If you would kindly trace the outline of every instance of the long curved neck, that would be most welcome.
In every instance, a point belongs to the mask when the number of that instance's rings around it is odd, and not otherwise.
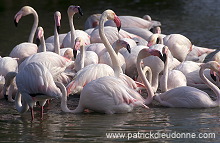
[[[215,101],[214,102],[218,105],[220,105],[220,92],[219,88],[205,77],[204,72],[207,67],[201,67],[199,71],[199,73],[200,77],[207,86],[211,88],[211,89],[215,94],[217,96],[217,100]]]
[[[32,13],[34,17],[34,21],[31,31],[31,33],[30,33],[28,42],[33,43],[35,33],[37,29],[39,20],[38,17],[38,16],[37,12],[33,9],[32,8]]]
[[[100,21],[99,29],[99,33],[100,37],[108,52],[111,58],[114,72],[116,77],[119,77],[120,74],[123,73],[121,67],[120,67],[118,59],[116,54],[108,40],[104,33],[104,23],[107,19],[107,15],[105,14],[106,13],[102,14]]]
[[[56,85],[59,89],[60,87],[61,93],[62,91],[61,102],[61,110],[64,112],[79,113],[83,111],[83,110],[80,106],[79,104],[78,107],[74,110],[70,110],[67,106],[67,92],[65,87],[62,83],[58,82],[55,82]]]
[[[15,106],[17,110],[19,113],[23,113],[27,111],[29,108],[28,104],[24,101],[26,100],[22,100],[22,104],[21,101],[21,95],[18,91],[15,97]]]
[[[80,69],[84,68],[85,58],[85,49],[83,45],[81,45],[80,48]]]
[[[152,72],[150,67],[146,66],[145,66],[142,71],[145,75],[146,76],[149,83],[151,84],[152,82]]]
[[[148,95],[146,99],[145,100],[145,104],[147,104],[147,105],[151,103],[153,99],[154,93],[154,92],[150,84],[146,78],[146,77],[143,72],[141,68],[141,60],[138,56],[137,61],[137,69],[138,73],[141,78],[142,81],[146,87],[146,88]]]
[[[46,46],[44,36],[43,36],[40,38],[41,48],[39,52],[46,52]]]
[[[59,37],[57,29],[56,21],[55,23],[54,30],[54,46],[55,54],[56,52],[59,56],[60,54],[60,50]]]
[[[71,32],[70,30],[71,34],[71,48],[75,45],[76,33],[75,28],[73,22],[73,16],[75,15],[70,16],[72,15],[68,15],[70,28]]]
[[[169,71],[168,66],[169,62],[167,57],[164,65],[164,67],[163,76],[162,74],[160,85],[161,83],[161,90],[162,92],[166,92],[168,90],[167,87],[168,77]]]
[[[158,82],[159,77],[159,73],[157,72],[152,71],[152,81],[151,85],[153,89],[154,92],[156,92],[158,87],[158,84],[159,80]]]

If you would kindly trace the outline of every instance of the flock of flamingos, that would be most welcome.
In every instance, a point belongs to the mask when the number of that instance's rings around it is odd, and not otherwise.
[[[61,14],[58,10],[54,14],[54,35],[44,39],[44,31],[42,27],[38,26],[38,14],[31,6],[25,6],[15,15],[14,20],[16,27],[22,17],[31,14],[34,16],[34,22],[28,42],[21,43],[14,47],[9,56],[0,58],[1,92],[0,97],[14,103],[18,112],[22,113],[26,112],[30,109],[32,119],[34,119],[34,113],[33,109],[37,102],[41,107],[41,112],[43,117],[43,106],[51,99],[61,99],[61,108],[63,112],[80,113],[87,111],[91,111],[109,114],[130,112],[136,107],[140,106],[146,108],[154,101],[161,106],[170,107],[193,108],[203,108],[216,107],[220,106],[220,92],[219,88],[220,62],[220,53],[218,52],[213,56],[211,60],[205,63],[204,60],[207,55],[216,50],[193,45],[188,38],[180,34],[174,34],[166,35],[161,33],[161,22],[152,20],[150,16],[146,14],[143,18],[132,16],[117,16],[115,12],[111,10],[106,10],[101,14],[94,14],[88,17],[85,23],[85,30],[75,30],[73,20],[75,14],[83,15],[81,7],[72,5],[68,7],[67,13],[69,20],[70,32],[63,34],[59,34]],[[75,110],[70,110],[67,105],[68,96],[74,96],[74,94],[81,94],[78,105]],[[37,40],[37,44],[33,43],[35,36]]]

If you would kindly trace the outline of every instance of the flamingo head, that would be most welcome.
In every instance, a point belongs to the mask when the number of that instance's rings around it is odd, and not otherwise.
[[[58,34],[60,29],[61,23],[60,24],[61,19],[61,13],[58,11],[56,11],[54,15],[54,18],[57,29],[58,32]]]
[[[117,40],[116,42],[116,46],[120,46],[118,47],[121,48],[125,47],[130,54],[131,52],[131,48],[129,44],[129,43],[124,40]]]
[[[74,58],[76,58],[77,52],[80,48],[81,47],[85,46],[84,45],[83,39],[81,37],[77,37],[75,40],[75,43],[73,48],[73,52]]]
[[[17,27],[18,23],[22,16],[25,16],[31,14],[35,11],[32,7],[28,6],[23,6],[25,7],[22,7],[20,11],[17,13],[16,14],[14,18],[14,22],[16,27]]]
[[[36,33],[36,44],[39,45],[40,43],[40,39],[44,36],[44,32],[43,28],[39,26]]]
[[[71,5],[71,7],[70,5],[67,11],[68,15],[71,16],[72,16],[76,13],[78,13],[82,16],[83,15],[82,8],[81,10],[80,6],[75,6]]]
[[[160,51],[159,51],[155,49],[151,49],[145,48],[143,49],[139,52],[138,57],[141,59],[143,59],[149,56],[156,56],[159,57],[163,62],[163,57]]]
[[[210,61],[210,62],[205,63],[199,66],[204,67],[205,65],[205,68],[209,68],[210,70],[211,77],[214,78],[212,79],[216,81],[216,76],[220,77],[220,64],[218,62],[214,61]]]
[[[114,11],[107,9],[109,10],[106,10],[103,12],[107,14],[107,19],[112,20],[113,20],[116,25],[116,26],[118,30],[119,31],[121,27],[121,21],[117,15],[116,15]]]
[[[163,53],[162,57],[162,61],[165,63],[167,59],[169,51],[169,48],[166,46],[164,46],[162,50],[162,55]]]
[[[159,34],[153,34],[149,37],[148,41],[148,45],[147,46],[149,47],[155,44],[160,44],[163,42],[161,41],[160,40]]]

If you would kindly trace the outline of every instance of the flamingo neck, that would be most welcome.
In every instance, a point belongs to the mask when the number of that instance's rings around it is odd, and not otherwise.
[[[200,78],[201,78],[206,85],[210,88],[211,88],[211,89],[215,94],[217,96],[217,100],[213,102],[216,103],[214,104],[220,105],[220,91],[218,87],[210,81],[209,81],[205,75],[204,76],[204,72],[207,67],[203,66],[202,66],[199,71]]]
[[[43,35],[40,39],[41,47],[40,51],[38,52],[46,52],[46,48],[45,39]]]
[[[29,108],[28,104],[24,101],[26,100],[22,100],[22,103],[21,100],[21,94],[18,92],[17,91],[15,98],[15,106],[17,110],[19,113],[23,113],[27,111]]]
[[[69,18],[69,22],[70,28],[71,32],[70,30],[71,34],[71,48],[73,48],[75,44],[76,34],[75,28],[73,22],[73,17],[74,15],[70,16],[68,16]]]
[[[162,92],[166,92],[168,90],[167,87],[168,77],[169,71],[168,66],[169,60],[168,62],[168,58],[167,56],[164,66],[163,76],[162,74],[160,85],[161,83],[161,90]]]
[[[67,106],[67,92],[65,87],[62,83],[58,82],[55,82],[56,86],[59,88],[60,88],[62,94],[61,97],[61,110],[64,112],[79,113],[83,111],[81,110],[79,110],[79,104],[78,107],[74,110],[70,110]]]
[[[34,21],[31,31],[31,33],[30,33],[28,42],[33,43],[35,33],[37,29],[39,20],[38,17],[38,16],[37,12],[33,9],[32,8],[32,13],[34,17]]]
[[[154,92],[149,82],[146,78],[146,77],[143,72],[141,66],[141,60],[138,56],[137,61],[137,70],[140,77],[146,88],[148,95],[146,99],[145,100],[145,104],[147,104],[147,105],[151,103],[153,99],[154,93]]]
[[[149,83],[151,84],[152,82],[152,71],[150,67],[149,66],[145,66],[142,71],[143,71],[143,74],[144,72],[146,76]]]
[[[104,23],[107,19],[107,14],[105,13],[103,13],[100,19],[99,32],[100,37],[108,52],[111,58],[113,67],[114,73],[116,77],[119,77],[120,74],[123,73],[118,60],[117,55],[113,49],[107,38],[104,33]]]
[[[80,48],[80,69],[84,68],[85,58],[85,53],[86,55],[85,50],[85,49],[83,45],[81,45]]]
[[[57,26],[55,22],[54,33],[54,46],[55,54],[56,52],[59,56],[60,54],[60,50],[59,37],[57,29]]]
[[[154,92],[156,92],[157,91],[158,85],[159,73],[157,72],[153,72],[152,70],[152,84],[151,84]]]

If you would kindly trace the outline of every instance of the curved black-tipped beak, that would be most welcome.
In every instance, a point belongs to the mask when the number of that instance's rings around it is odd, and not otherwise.
[[[215,75],[212,73],[210,73],[211,78],[215,81],[217,80]]]
[[[131,53],[131,49],[129,44],[127,44],[126,48],[129,53]]]
[[[165,54],[161,55],[162,57],[161,61],[162,60],[165,64],[167,57],[167,56],[168,55]]]
[[[14,23],[17,28],[18,24],[18,22],[17,24],[16,19],[14,19]]]
[[[59,34],[60,30],[60,26],[57,26],[57,31]]]
[[[77,52],[78,51],[73,49],[74,60],[75,59],[76,59]]]
[[[83,16],[83,12],[81,8],[79,6],[78,9],[79,13],[82,17]]]
[[[7,102],[8,100],[8,95],[4,94],[4,97]]]
[[[36,45],[39,46],[40,44],[40,39],[38,38],[36,38]]]
[[[118,33],[120,31],[121,27],[121,25],[117,27]]]

